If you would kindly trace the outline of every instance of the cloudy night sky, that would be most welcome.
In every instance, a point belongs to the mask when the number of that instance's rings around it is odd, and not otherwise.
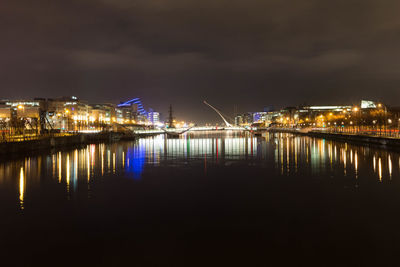
[[[399,105],[400,89],[400,1],[388,0],[339,0],[333,1],[313,0],[295,1],[277,0],[139,0],[3,0],[0,5],[0,98],[12,99],[74,95],[92,102],[117,102],[135,97],[141,97],[144,105],[166,114],[169,104],[173,105],[177,117],[198,122],[219,121],[215,114],[201,102],[205,99],[229,115],[233,115],[235,104],[239,112],[260,111],[268,105],[277,108],[302,104],[352,104],[362,99],[379,100],[391,105]]]

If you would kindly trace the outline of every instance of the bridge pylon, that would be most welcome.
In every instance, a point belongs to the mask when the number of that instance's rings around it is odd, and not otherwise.
[[[223,116],[219,110],[214,107],[211,104],[207,103],[205,100],[202,102],[214,110],[222,119],[227,127],[233,127]]]

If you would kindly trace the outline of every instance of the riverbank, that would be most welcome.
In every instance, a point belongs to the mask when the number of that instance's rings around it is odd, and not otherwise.
[[[391,147],[395,148],[400,149],[400,138],[394,138],[377,136],[363,135],[359,134],[339,133],[335,133],[319,131],[301,131],[296,129],[280,128],[271,128],[266,131],[273,133],[290,133],[294,134],[299,135],[335,140],[355,143],[367,145],[382,146]]]
[[[27,153],[31,153],[37,151],[44,151],[54,149],[65,148],[78,147],[84,145],[99,143],[106,143],[121,140],[135,140],[137,137],[134,135],[126,135],[116,132],[102,132],[100,133],[83,133],[63,135],[55,135],[43,136],[36,138],[32,138],[23,141],[3,142],[0,143],[0,158],[11,157],[16,156]]]

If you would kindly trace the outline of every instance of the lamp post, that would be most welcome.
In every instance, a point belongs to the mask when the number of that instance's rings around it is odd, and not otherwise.
[[[382,121],[381,117],[382,119],[381,112],[382,105],[380,102],[377,106],[379,110],[379,118],[378,116],[379,120],[379,133],[380,137],[382,135],[381,130],[382,132]]]
[[[388,121],[387,116],[387,109],[385,105],[384,108],[384,116],[385,124],[384,122],[385,135],[387,135],[387,119]]]

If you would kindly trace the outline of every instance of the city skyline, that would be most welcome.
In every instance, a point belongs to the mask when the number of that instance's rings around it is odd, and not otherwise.
[[[43,132],[48,130],[67,131],[93,131],[104,130],[113,126],[132,127],[137,130],[143,127],[157,128],[159,129],[164,127],[181,128],[197,126],[211,126],[213,122],[201,123],[176,117],[171,105],[167,116],[151,108],[149,104],[145,105],[139,97],[117,103],[106,102],[102,103],[96,103],[89,99],[81,99],[75,96],[70,97],[0,100],[0,121],[3,129],[28,129]],[[218,121],[214,126],[233,127],[259,127],[263,128],[280,126],[302,128],[312,127],[327,128],[350,127],[351,131],[360,130],[359,126],[369,126],[375,129],[400,128],[400,107],[388,105],[379,101],[363,100],[349,105],[338,103],[334,105],[311,105],[299,104],[294,106],[278,108],[269,107],[256,111],[252,110],[243,112],[236,108],[234,115],[224,113],[204,100],[203,104],[213,111]],[[21,124],[17,121],[25,123]]]

